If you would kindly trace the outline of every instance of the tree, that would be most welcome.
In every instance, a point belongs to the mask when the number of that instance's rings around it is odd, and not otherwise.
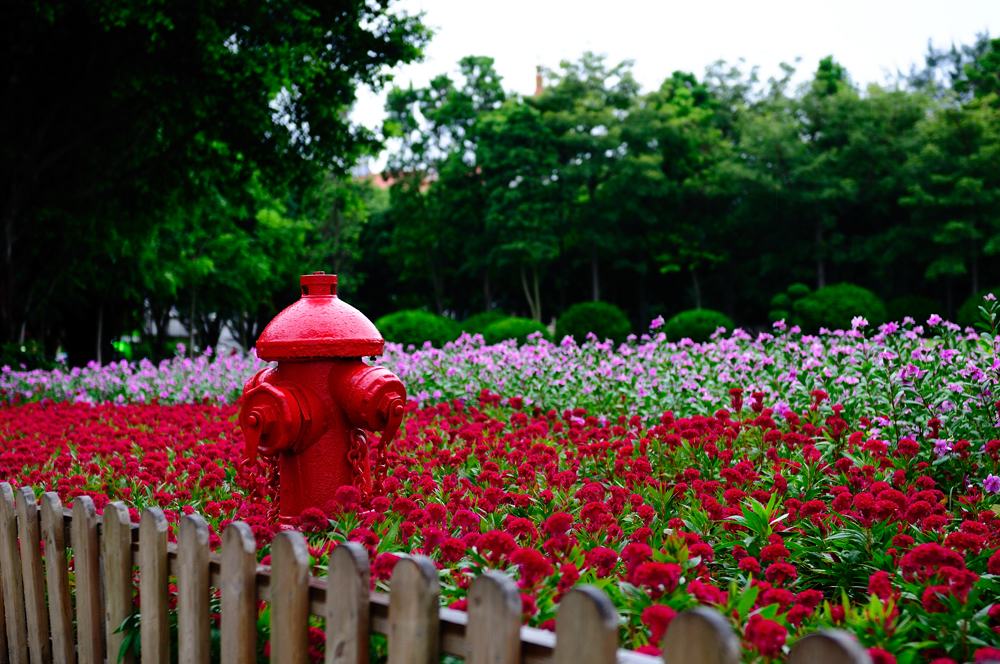
[[[489,195],[486,212],[486,227],[498,241],[493,254],[498,265],[510,265],[517,270],[531,317],[541,322],[543,310],[541,279],[545,267],[558,256],[559,248],[556,227],[561,208],[566,202],[561,199],[557,179],[558,158],[556,139],[542,120],[541,114],[529,105],[513,100],[484,119],[481,132],[478,159]]]
[[[135,283],[135,247],[148,241],[164,218],[188,214],[203,217],[209,229],[215,223],[213,198],[222,197],[228,209],[247,207],[252,224],[254,196],[246,184],[255,178],[274,196],[313,185],[328,171],[344,171],[361,151],[374,146],[374,136],[349,124],[346,114],[358,85],[382,86],[388,78],[386,67],[417,58],[428,35],[418,19],[391,10],[387,2],[283,0],[253,3],[213,0],[193,11],[185,5],[153,2],[76,3],[7,3],[0,12],[0,28],[6,50],[1,67],[4,90],[0,166],[5,187],[0,197],[3,243],[0,271],[0,333],[6,340],[32,334],[66,346],[75,362],[93,356],[94,342],[82,343],[98,309],[98,329],[109,309],[139,311],[139,289],[121,289],[120,283]]]
[[[608,211],[617,203],[602,194],[602,186],[611,176],[624,154],[624,147],[621,135],[622,120],[638,92],[638,85],[632,76],[630,60],[609,67],[604,56],[586,52],[578,62],[563,61],[559,75],[548,74],[555,82],[537,98],[528,101],[541,111],[541,118],[554,138],[559,152],[559,186],[567,191],[569,226],[566,232],[568,248],[579,247],[589,259],[592,299],[599,300],[601,296],[600,262],[605,255],[613,252],[619,238],[613,226],[608,223]]]

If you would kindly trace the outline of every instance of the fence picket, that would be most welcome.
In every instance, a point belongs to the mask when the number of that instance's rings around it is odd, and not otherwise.
[[[468,597],[468,624],[466,634],[466,664],[517,664],[520,660],[520,630],[522,609],[520,594],[516,585],[510,577],[494,571],[488,571],[472,581]]]
[[[51,647],[44,584],[44,574],[42,561],[38,503],[31,487],[22,487],[15,495],[15,506],[18,528],[19,552],[21,561],[30,661],[34,664],[45,664],[51,661]]]
[[[616,663],[618,620],[618,615],[612,603],[603,592],[592,586],[583,585],[575,588],[566,594],[560,602],[556,620],[556,644],[554,656],[554,664],[612,664]]]
[[[177,583],[178,589],[178,614],[179,664],[209,664],[210,629],[209,604],[210,595],[209,572],[209,529],[205,520],[198,514],[191,514],[183,517],[180,522]]]
[[[139,592],[141,609],[140,614],[141,664],[169,664],[168,585],[167,539],[168,525],[161,509],[152,507],[144,509],[140,521],[139,548],[139,561],[140,581]]]
[[[271,647],[270,662],[277,664],[303,664],[308,661],[308,636],[307,631],[309,610],[308,601],[309,557],[307,544],[303,535],[296,531],[285,531],[278,534],[272,542],[272,588],[276,589],[271,598]]]
[[[832,629],[810,634],[800,639],[792,646],[789,657],[789,664],[871,664],[871,659],[868,653],[853,636],[842,630]]]
[[[18,559],[17,544],[17,528],[13,489],[9,483],[3,481],[0,485],[0,581],[4,598],[6,634],[8,645],[8,651],[11,664],[28,664],[28,651],[27,630],[21,565]]]
[[[125,636],[117,631],[132,612],[134,590],[133,575],[132,531],[129,510],[123,502],[117,501],[104,506],[101,543],[103,553],[104,577],[106,642],[109,659],[116,659],[123,654],[122,664],[132,664],[134,658],[131,653],[120,653]]]
[[[388,639],[388,664],[437,664],[439,653],[439,582],[436,568],[431,560],[423,556],[414,556],[398,560],[391,578]]]
[[[256,543],[250,527],[242,522],[233,522],[227,526],[223,534],[221,569],[221,664],[253,664],[256,660],[257,593],[256,584]]]
[[[662,643],[663,660],[667,664],[737,664],[740,660],[740,649],[739,642],[728,621],[716,611],[702,606],[679,614],[672,620]]]
[[[325,618],[326,628],[325,664],[369,664],[369,599],[370,595],[369,564],[367,553],[363,546],[355,542],[343,542],[331,554],[328,568]]]
[[[6,622],[6,613],[3,598],[3,591],[0,587],[0,664],[9,664],[7,641]],[[0,577],[3,577],[2,563],[0,563]],[[1,584],[3,579],[0,579]]]
[[[94,503],[89,496],[78,496],[73,500],[72,517],[71,540],[74,556],[74,566],[76,585],[76,606],[78,657],[80,664],[98,664],[103,662],[105,654],[101,599],[97,518]]]
[[[51,630],[53,660],[55,664],[75,664],[74,632],[65,545],[64,513],[61,501],[55,492],[47,492],[42,495],[40,516],[42,535],[45,547],[45,572],[49,619]]]

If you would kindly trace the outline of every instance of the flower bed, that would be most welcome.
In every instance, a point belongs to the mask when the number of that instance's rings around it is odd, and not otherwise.
[[[341,490],[336,503],[302,515],[316,565],[322,566],[335,542],[352,538],[369,548],[376,582],[386,582],[399,552],[423,551],[441,564],[443,601],[462,609],[468,581],[486,567],[509,570],[520,581],[525,621],[549,628],[560,596],[575,583],[593,583],[610,595],[622,616],[622,644],[651,652],[674,614],[701,602],[719,608],[742,634],[747,656],[772,657],[801,634],[834,624],[851,630],[884,661],[947,657],[959,662],[985,656],[1000,637],[1000,545],[1000,440],[991,440],[980,448],[961,440],[939,455],[937,424],[930,423],[914,438],[886,439],[859,430],[819,392],[804,410],[778,417],[763,397],[742,402],[738,391],[728,396],[730,409],[686,418],[666,413],[649,426],[639,416],[598,417],[579,410],[541,410],[485,391],[477,400],[410,407],[404,431],[391,452],[388,494],[365,503],[351,487]],[[120,498],[136,508],[159,503],[173,523],[185,511],[196,510],[210,518],[213,542],[228,521],[238,518],[250,523],[263,547],[274,533],[264,489],[237,468],[241,441],[233,406],[181,405],[174,406],[35,403],[0,409],[0,437],[9,442],[0,454],[0,478],[58,492],[66,499],[86,493],[101,505]]]
[[[388,347],[383,361],[402,377],[412,394],[404,429],[390,451],[386,495],[365,501],[349,486],[330,504],[302,515],[314,562],[321,568],[338,540],[357,540],[370,549],[375,582],[385,584],[400,552],[425,552],[441,565],[443,602],[462,609],[469,580],[486,568],[506,569],[519,579],[526,623],[550,628],[558,599],[575,583],[593,583],[610,595],[620,612],[623,645],[652,652],[675,613],[700,603],[717,607],[742,635],[746,657],[772,659],[802,634],[831,625],[854,631],[879,662],[1000,658],[1000,556],[1000,369],[996,301],[986,301],[990,334],[964,330],[933,317],[921,326],[909,320],[870,331],[860,318],[851,330],[805,335],[794,329],[752,336],[741,331],[702,344],[665,342],[655,321],[648,334],[617,346],[601,341],[483,345],[481,338],[465,337],[441,349]],[[275,526],[268,519],[270,499],[262,469],[242,467],[235,406],[243,381],[263,364],[251,354],[192,358],[51,372],[2,371],[0,396],[11,405],[0,409],[0,480],[58,492],[66,499],[86,493],[100,506],[118,498],[137,510],[152,503],[164,507],[171,522],[193,509],[210,519],[213,543],[229,520],[251,523],[266,561]]]

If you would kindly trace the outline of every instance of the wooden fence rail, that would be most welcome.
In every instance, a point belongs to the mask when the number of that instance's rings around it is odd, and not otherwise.
[[[171,662],[170,618],[168,585],[173,577],[177,586],[177,661],[181,664],[209,663],[212,587],[220,590],[220,660],[226,664],[247,664],[257,661],[258,600],[270,603],[270,662],[302,664],[308,660],[308,622],[310,615],[326,619],[325,664],[369,664],[369,634],[387,636],[389,664],[437,664],[442,654],[462,657],[470,664],[728,664],[739,662],[739,641],[723,617],[703,607],[675,617],[664,639],[663,659],[618,648],[618,616],[608,597],[593,586],[572,589],[559,604],[556,633],[522,626],[519,589],[507,575],[489,571],[471,582],[467,613],[439,607],[438,573],[431,559],[421,556],[404,557],[393,570],[390,593],[370,591],[368,554],[358,543],[342,543],[331,555],[326,578],[311,576],[306,540],[300,532],[286,531],[274,537],[270,567],[257,565],[255,540],[248,525],[235,521],[224,530],[220,553],[209,550],[207,523],[194,513],[180,519],[177,544],[167,542],[167,524],[161,509],[147,508],[135,526],[124,503],[110,503],[99,518],[88,497],[75,498],[71,511],[64,509],[56,493],[44,493],[40,505],[30,487],[15,492],[8,483],[0,483],[0,664],[93,664],[117,661],[124,635],[117,630],[133,611],[136,590],[141,604],[139,634],[142,664]],[[870,662],[866,651],[847,633],[828,630],[802,639],[790,650],[790,663],[861,664]]]

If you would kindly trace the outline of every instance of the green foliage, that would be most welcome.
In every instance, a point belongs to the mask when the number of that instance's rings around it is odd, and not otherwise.
[[[795,309],[796,303],[812,291],[807,285],[800,283],[792,283],[784,292],[778,293],[771,299],[768,317],[769,322],[782,320],[789,321],[793,318],[792,313]]]
[[[592,332],[601,340],[610,339],[616,342],[622,342],[631,331],[631,325],[625,313],[618,307],[610,303],[597,301],[590,301],[575,304],[566,309],[558,319],[556,325],[556,338],[561,339],[567,336],[571,336],[578,342],[582,342],[586,337],[588,333]]]
[[[928,297],[917,295],[905,295],[889,300],[886,305],[888,320],[895,321],[901,321],[905,316],[910,316],[918,323],[923,323],[933,314],[942,314],[942,309],[940,303]]]
[[[850,283],[841,283],[822,288],[799,300],[795,306],[795,320],[805,329],[815,331],[821,327],[829,329],[849,329],[853,318],[858,315],[863,317],[874,327],[886,321],[887,317],[886,307],[880,298],[868,289]]]
[[[12,342],[0,345],[0,367],[7,366],[14,370],[53,369],[56,364],[46,356],[44,350],[38,342],[33,340],[29,340],[24,343]]]
[[[728,330],[734,329],[734,322],[723,313],[715,310],[707,309],[695,309],[680,312],[669,319],[665,324],[663,329],[669,341],[678,341],[685,338],[689,338],[696,342],[707,341],[717,328],[722,327]]]
[[[965,299],[957,311],[956,322],[964,327],[980,327],[983,323],[983,317],[979,309],[985,304],[983,298],[990,293],[1000,297],[1000,286],[992,289],[985,289]]]
[[[380,331],[386,340],[406,345],[415,345],[419,346],[428,341],[439,347],[457,338],[459,331],[458,326],[452,319],[420,310],[403,310],[386,315],[376,320],[375,325]]]
[[[493,344],[510,339],[515,339],[519,344],[525,342],[530,334],[541,333],[544,338],[549,338],[548,329],[540,323],[531,319],[519,317],[508,317],[488,325],[483,331],[484,340],[488,344]]]
[[[478,313],[471,316],[462,321],[460,325],[461,330],[470,334],[483,333],[486,327],[495,322],[508,318],[507,314],[495,309],[493,310]]]

